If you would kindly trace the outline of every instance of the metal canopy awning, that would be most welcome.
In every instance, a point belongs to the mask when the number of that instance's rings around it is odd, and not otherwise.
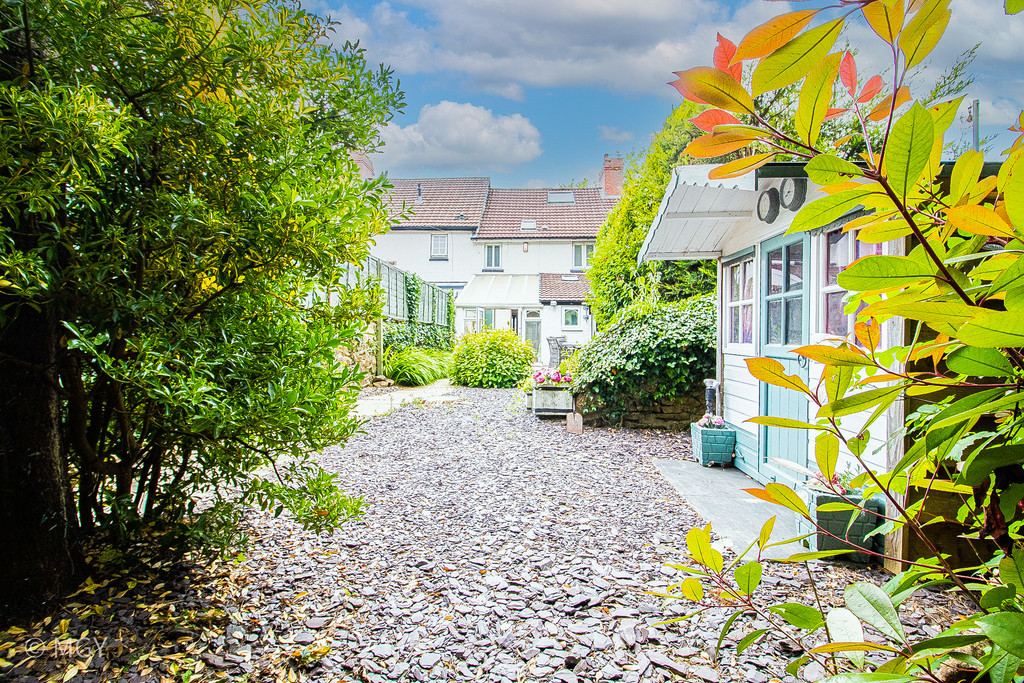
[[[460,307],[515,308],[526,306],[539,306],[539,275],[476,274],[458,295],[456,305]]]
[[[638,255],[638,263],[650,260],[710,259],[722,257],[722,246],[729,234],[756,219],[754,214],[758,196],[754,189],[753,173],[737,180],[739,186],[727,187],[707,185],[707,173],[714,165],[676,167],[661,204]]]

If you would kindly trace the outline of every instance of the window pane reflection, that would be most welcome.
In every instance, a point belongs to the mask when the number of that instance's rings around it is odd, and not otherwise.
[[[856,243],[856,257],[858,258],[869,255],[882,255],[882,244],[869,244],[858,240]]]
[[[803,246],[801,242],[787,247],[788,266],[786,274],[786,291],[792,291],[801,289],[803,280]]]
[[[753,343],[753,305],[744,305],[742,308],[742,343]]]
[[[777,294],[783,292],[783,253],[781,249],[770,252],[768,256],[769,276],[769,281],[768,294]]]
[[[831,334],[844,336],[849,333],[848,317],[844,312],[844,305],[843,301],[844,293],[840,292],[826,294],[825,298],[826,318],[825,323],[826,333]]]
[[[768,302],[767,338],[768,344],[782,344],[782,328],[783,322],[782,317],[782,300]]]
[[[799,298],[788,298],[786,301],[786,344],[790,345],[802,343],[802,300]]]
[[[850,234],[838,231],[830,233],[827,237],[827,265],[826,280],[829,285],[837,284],[838,280],[838,274],[848,266],[850,262],[849,256],[850,252],[849,246]]]

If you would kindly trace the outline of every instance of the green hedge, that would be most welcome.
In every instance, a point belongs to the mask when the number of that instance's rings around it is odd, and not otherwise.
[[[408,323],[399,321],[385,320],[383,331],[383,348],[392,348],[398,350],[414,347],[450,351],[454,345],[454,328],[445,326],[419,323]]]
[[[385,320],[383,331],[383,346],[398,352],[412,347],[448,351],[453,349],[455,338],[455,310],[453,293],[448,292],[445,301],[448,311],[448,326],[417,322],[420,301],[422,294],[423,280],[413,273],[406,273],[405,284],[406,312],[407,322],[389,320]]]
[[[715,376],[716,303],[714,296],[706,295],[682,302],[662,303],[635,306],[622,312],[619,321],[597,336],[573,356],[577,366],[573,381],[574,393],[585,396],[595,408],[607,411],[609,418],[618,418],[631,407],[651,407],[661,400],[679,398],[699,387],[703,379]]]
[[[529,375],[534,355],[532,347],[522,341],[513,331],[488,329],[483,331],[467,335],[455,347],[452,360],[452,381],[457,384],[471,387],[504,388],[514,387],[520,381]]]

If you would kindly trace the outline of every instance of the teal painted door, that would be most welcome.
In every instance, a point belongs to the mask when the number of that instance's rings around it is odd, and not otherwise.
[[[808,343],[809,321],[809,241],[806,235],[783,236],[764,241],[761,250],[762,295],[761,318],[761,355],[780,361],[788,374],[794,374],[808,382],[807,360],[790,353],[791,349]],[[759,477],[763,481],[775,481],[792,485],[804,479],[798,473],[769,460],[790,461],[804,467],[808,465],[808,439],[806,431],[771,427],[761,427]],[[761,383],[761,414],[804,421],[808,419],[809,404],[806,397],[796,392]]]

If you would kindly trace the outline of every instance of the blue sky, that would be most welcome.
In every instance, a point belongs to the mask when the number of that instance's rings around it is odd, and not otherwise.
[[[374,159],[376,169],[394,177],[489,176],[498,187],[547,187],[599,176],[603,155],[641,153],[681,97],[665,83],[675,78],[671,72],[710,63],[717,31],[737,42],[748,29],[789,8],[785,2],[696,0],[419,0],[380,2],[369,0],[313,0],[310,9],[341,22],[338,40],[360,40],[370,62],[390,64],[406,92],[407,108],[384,133],[386,151]],[[1006,18],[997,0],[953,0],[950,30],[917,80],[922,86],[934,81],[958,53],[982,42],[974,68],[979,77],[968,97],[981,99],[983,134],[997,134],[1013,123],[1024,102],[1024,17]],[[864,46],[858,55],[859,72],[866,74],[876,56],[881,70],[884,56],[865,48],[881,44],[862,23],[844,32],[852,47]],[[995,153],[1008,146],[1008,133],[995,142]]]

